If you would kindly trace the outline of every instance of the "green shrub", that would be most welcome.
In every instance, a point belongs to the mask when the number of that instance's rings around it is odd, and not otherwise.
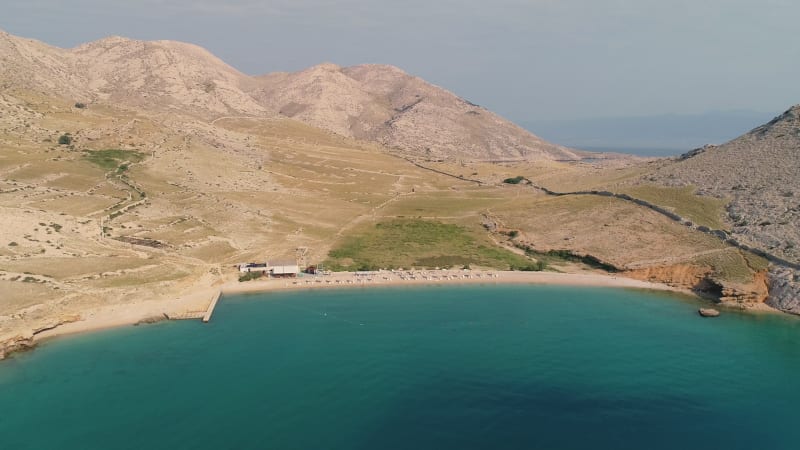
[[[503,179],[505,180],[502,181],[507,184],[518,184],[525,180],[525,177],[521,176],[515,176],[517,177]]]
[[[68,133],[61,135],[58,139],[58,144],[61,145],[70,145],[72,142],[72,138],[69,133]]]
[[[540,260],[533,263],[518,265],[512,265],[510,270],[519,271],[541,271],[545,270],[547,266],[545,262]]]
[[[87,150],[84,158],[90,162],[104,169],[111,170],[117,170],[120,174],[129,168],[125,161],[134,163],[142,161],[145,155],[136,151],[113,149],[105,150]]]
[[[256,279],[262,277],[265,273],[258,271],[254,272],[247,272],[241,275],[238,279],[239,282],[244,282]]]

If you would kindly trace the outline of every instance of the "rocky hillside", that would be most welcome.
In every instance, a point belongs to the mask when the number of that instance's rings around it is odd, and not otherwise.
[[[663,166],[648,176],[650,180],[669,185],[696,185],[700,193],[730,199],[728,210],[732,235],[739,241],[794,263],[800,263],[800,105],[796,105],[768,123],[758,127],[742,136],[720,146],[708,146],[688,153],[675,162]],[[772,272],[773,291],[788,301],[793,298],[791,310],[800,314],[800,288],[792,288],[800,279],[800,272],[775,267]]]
[[[797,105],[763,126],[758,127],[740,137],[720,146],[709,146],[687,154],[680,160],[659,169],[653,178],[667,184],[692,184],[698,187],[701,193],[730,198],[729,216],[732,224],[731,231],[741,240],[796,262],[800,262],[800,105]]]
[[[146,110],[176,110],[203,115],[243,114],[264,115],[269,113],[240,89],[249,79],[202,48],[188,44],[170,41],[143,42],[119,37],[111,37],[66,50],[50,46],[34,40],[18,38],[0,31],[0,82],[7,90],[22,89],[31,90],[48,95],[56,95],[83,103],[100,102]]]
[[[94,99],[115,104],[121,104],[146,109],[154,107],[187,110],[198,113],[263,115],[267,112],[240,88],[248,78],[202,48],[189,44],[171,41],[144,42],[117,37],[112,37],[80,46],[70,51],[87,74],[88,88]]]
[[[450,92],[412,76],[393,66],[381,65],[362,65],[344,68],[331,64],[322,64],[300,72],[288,74],[274,74],[259,78],[259,87],[250,93],[261,103],[277,113],[350,137],[372,141],[433,158],[453,157],[472,160],[581,159],[582,153],[548,143],[486,109],[458,97]]]
[[[331,64],[322,64],[297,73],[278,73],[257,77],[244,75],[200,47],[173,41],[139,41],[118,37],[111,37],[67,50],[0,32],[0,85],[6,90],[25,89],[84,103],[99,102],[150,112],[180,111],[210,120],[225,116],[288,117],[346,136],[380,143],[422,158],[472,160],[581,159],[583,153],[549,143],[489,111],[391,66],[367,65],[344,68]]]
[[[0,91],[5,92],[16,89],[25,89],[49,94],[56,93],[74,98],[84,96],[87,91],[85,74],[80,72],[75,62],[75,58],[67,51],[47,45],[36,40],[19,38],[11,35],[0,30],[0,87]]]

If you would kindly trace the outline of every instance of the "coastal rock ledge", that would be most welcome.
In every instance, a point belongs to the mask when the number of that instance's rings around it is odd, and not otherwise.
[[[18,335],[0,342],[0,360],[4,359],[11,354],[15,352],[31,349],[35,346],[34,337],[32,333],[27,335]]]
[[[6,359],[12,353],[31,349],[36,346],[36,341],[37,335],[47,331],[52,330],[64,324],[78,321],[83,318],[79,315],[68,315],[51,322],[48,322],[43,325],[0,341],[0,360]]]

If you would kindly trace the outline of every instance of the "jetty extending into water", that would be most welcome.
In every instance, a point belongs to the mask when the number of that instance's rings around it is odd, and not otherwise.
[[[205,315],[205,311],[191,311],[187,312],[174,314],[165,314],[169,320],[194,320],[203,318]]]
[[[209,322],[216,306],[221,296],[221,290],[214,295],[204,315],[201,320],[205,323]]]

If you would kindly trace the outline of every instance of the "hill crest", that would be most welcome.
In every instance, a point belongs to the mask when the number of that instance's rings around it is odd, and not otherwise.
[[[284,116],[349,137],[376,142],[422,158],[472,160],[580,159],[584,153],[549,143],[491,112],[393,66],[368,64],[343,68],[333,63],[323,63],[295,73],[276,73],[253,77],[243,74],[200,46],[176,41],[141,41],[118,36],[112,36],[65,50],[30,39],[19,38],[3,32],[0,36],[0,57],[6,70],[0,69],[0,83],[7,87],[32,90],[81,102],[102,102],[148,112],[181,113],[209,119],[225,116],[244,115],[262,117]]]

